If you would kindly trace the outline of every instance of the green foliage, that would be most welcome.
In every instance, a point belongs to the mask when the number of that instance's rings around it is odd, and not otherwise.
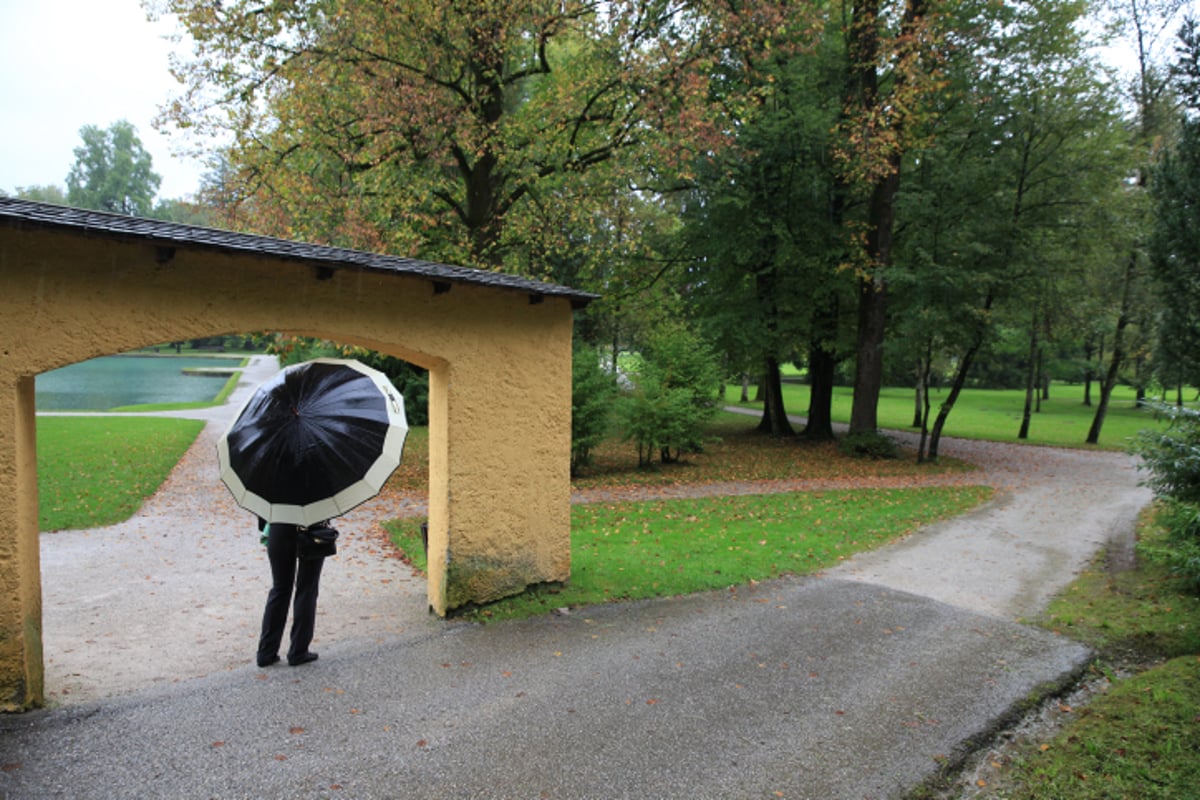
[[[616,396],[616,376],[604,368],[596,351],[586,346],[577,346],[573,355],[572,374],[572,421],[571,472],[573,476],[582,468],[591,463],[591,450],[609,434],[614,400]]]
[[[1181,119],[1178,139],[1173,146],[1162,148],[1160,158],[1151,168],[1149,185],[1153,208],[1153,220],[1150,244],[1150,271],[1154,281],[1159,319],[1157,334],[1156,371],[1165,386],[1200,382],[1200,209],[1195,201],[1200,189],[1200,93],[1196,77],[1200,72],[1200,33],[1193,19],[1184,23],[1179,42],[1180,61],[1176,70],[1176,81],[1187,112]]]
[[[640,369],[631,376],[635,387],[622,398],[618,412],[627,438],[637,445],[640,466],[650,465],[656,449],[663,464],[674,463],[684,453],[701,451],[703,447],[703,428],[717,412],[717,394],[720,382],[720,369],[716,358],[708,345],[695,334],[682,325],[667,325],[658,331],[645,349]]]
[[[203,428],[203,422],[194,420],[151,418],[50,416],[37,418],[39,528],[44,531],[98,527],[119,523],[137,511],[145,500],[158,489]]]
[[[404,399],[406,419],[410,427],[428,425],[428,372],[401,359],[364,348],[347,346],[321,339],[274,334],[268,337],[267,352],[278,356],[281,364],[285,366],[319,358],[352,358],[387,375]]]
[[[566,586],[537,589],[472,612],[477,619],[510,619],[545,613],[551,609],[721,589],[789,574],[807,574],[833,565],[854,553],[882,546],[926,523],[965,512],[992,496],[986,487],[933,488],[816,492],[609,504],[576,505],[572,511],[572,578]],[[418,519],[385,523],[397,545],[418,564],[423,563]]]
[[[51,185],[37,186],[16,187],[14,196],[20,199],[63,205],[68,204],[64,190],[59,186],[50,184]],[[0,196],[4,196],[1,191]]]
[[[79,131],[84,144],[74,150],[76,160],[67,178],[67,202],[73,206],[136,216],[149,216],[154,208],[153,200],[162,179],[152,170],[152,157],[144,148],[133,125],[122,119],[105,130],[88,124]]]
[[[1144,547],[1145,554],[1170,565],[1174,571],[1188,581],[1195,591],[1200,591],[1200,413],[1184,408],[1162,407],[1162,411],[1172,419],[1171,426],[1164,431],[1145,431],[1138,438],[1135,448],[1152,474],[1147,483],[1164,503],[1161,523],[1170,535],[1162,546]]]
[[[876,459],[895,459],[898,455],[898,449],[894,440],[887,436],[878,432],[861,432],[848,434],[839,440],[839,449],[845,454],[856,457]]]

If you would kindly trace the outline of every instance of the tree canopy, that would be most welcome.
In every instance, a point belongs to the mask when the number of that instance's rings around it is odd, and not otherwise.
[[[73,206],[136,216],[148,216],[152,210],[155,195],[162,180],[152,169],[152,158],[143,146],[134,126],[122,119],[105,129],[86,124],[79,132],[84,143],[74,150],[75,162],[67,177],[66,201]]]

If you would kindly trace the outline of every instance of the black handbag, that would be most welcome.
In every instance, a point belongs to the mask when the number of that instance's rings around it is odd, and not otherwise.
[[[337,551],[336,542],[339,534],[337,530],[326,524],[322,523],[317,525],[299,528],[297,532],[297,555],[302,560],[315,560],[335,555]]]

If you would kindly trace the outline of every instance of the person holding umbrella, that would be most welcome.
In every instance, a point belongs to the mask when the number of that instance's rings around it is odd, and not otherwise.
[[[239,505],[258,515],[260,531],[264,530],[273,583],[265,607],[257,656],[260,668],[278,663],[289,603],[294,608],[288,663],[294,667],[317,660],[317,654],[309,649],[314,633],[316,606],[324,558],[320,554],[309,557],[301,548],[303,536],[311,538],[318,527],[330,531],[326,522],[376,495],[400,462],[407,429],[402,397],[384,374],[353,360],[317,359],[288,367],[258,387],[217,445],[222,479]]]
[[[315,619],[321,572],[325,557],[301,558],[299,550],[300,526],[287,523],[268,523],[260,517],[259,526],[266,531],[266,545],[273,583],[266,602],[257,654],[257,666],[268,667],[280,661],[279,652],[294,588],[293,622],[287,659],[289,665],[296,666],[317,660],[318,654],[308,649],[315,631]]]

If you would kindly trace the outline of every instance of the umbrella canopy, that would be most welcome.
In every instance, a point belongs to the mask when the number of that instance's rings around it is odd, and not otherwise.
[[[384,374],[353,360],[319,359],[290,366],[259,386],[218,443],[219,474],[239,505],[270,522],[310,525],[338,516],[376,495],[400,462],[407,429],[402,397]]]

